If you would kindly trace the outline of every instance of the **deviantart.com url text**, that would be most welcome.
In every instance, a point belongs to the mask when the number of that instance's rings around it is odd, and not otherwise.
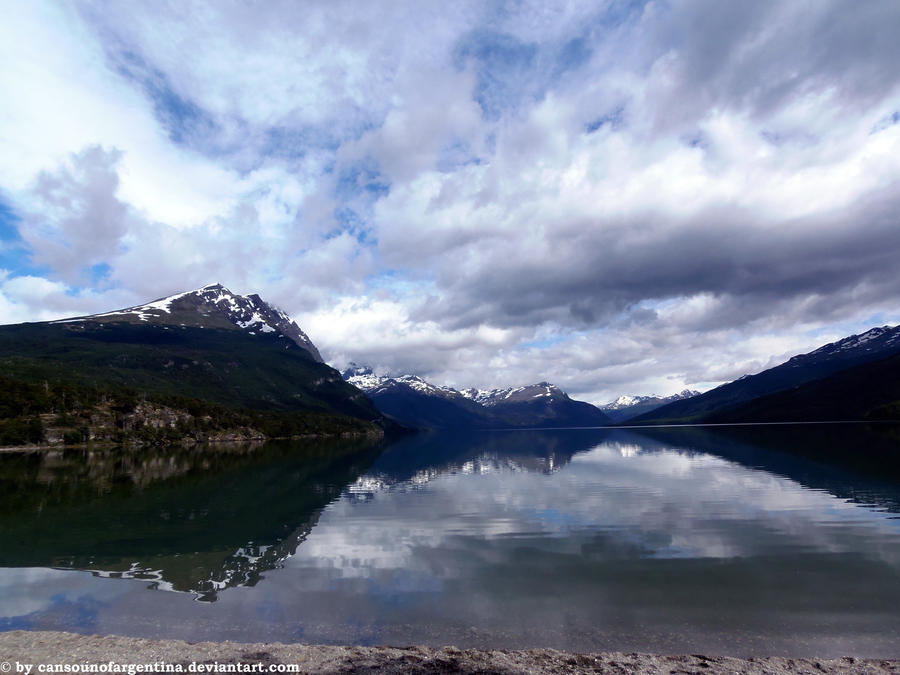
[[[0,673],[4,674],[31,675],[35,673],[118,673],[132,675],[139,673],[300,673],[299,664],[275,664],[231,662],[227,663],[211,662],[168,663],[164,662],[140,663],[119,663],[111,661],[104,663],[79,663],[33,664],[2,661],[0,665]]]

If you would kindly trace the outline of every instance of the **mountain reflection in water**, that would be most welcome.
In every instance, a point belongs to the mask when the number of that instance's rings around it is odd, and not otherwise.
[[[206,639],[520,647],[684,652],[893,655],[900,636],[900,492],[897,431],[890,426],[832,425],[804,427],[604,429],[418,434],[385,445],[281,443],[246,449],[0,455],[0,626]],[[144,579],[144,583],[67,575],[47,568],[91,571],[94,575]],[[146,587],[188,593],[147,593]],[[214,606],[186,599],[218,600]]]
[[[256,585],[264,571],[281,566],[314,527],[320,511],[371,464],[381,449],[369,441],[307,441],[300,443],[272,443],[262,447],[250,445],[222,445],[209,447],[90,450],[0,455],[0,566],[37,566],[92,570],[99,576],[149,579],[153,588],[196,593],[197,599],[212,601],[227,587]]]

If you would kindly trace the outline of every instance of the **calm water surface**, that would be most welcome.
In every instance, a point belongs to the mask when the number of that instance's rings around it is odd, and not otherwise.
[[[749,654],[900,656],[900,435],[892,427],[820,426],[718,429],[566,430],[417,436],[374,448],[351,444],[275,444],[253,449],[75,452],[43,454],[0,454],[0,630],[41,629],[199,640],[298,641],[314,643],[407,644]]]

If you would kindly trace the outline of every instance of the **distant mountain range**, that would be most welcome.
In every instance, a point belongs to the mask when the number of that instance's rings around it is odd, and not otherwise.
[[[470,389],[459,390],[434,385],[415,375],[404,375],[392,377],[374,375],[372,368],[351,364],[342,374],[345,380],[364,391],[372,400],[379,411],[403,424],[417,427],[440,428],[474,427],[478,428],[604,426],[611,423],[610,418],[597,407],[585,402],[573,400],[557,386],[544,382],[520,387],[488,390]]]
[[[609,416],[613,422],[620,423],[643,414],[672,402],[698,396],[700,391],[685,389],[680,392],[666,397],[654,396],[632,396],[624,395],[605,405],[599,406],[601,410]]]
[[[375,376],[369,368],[354,366],[343,373],[343,377],[367,393],[381,412],[406,424],[444,428],[471,427],[541,427],[667,424],[787,422],[871,420],[900,420],[900,327],[883,326],[833,342],[760,373],[745,376],[704,393],[687,389],[671,396],[622,396],[600,407],[570,399],[561,389],[545,382],[524,387],[488,390],[441,388],[412,375],[393,377]]]
[[[811,352],[793,357],[785,363],[754,375],[747,375],[697,396],[673,402],[636,417],[630,422],[658,424],[821,421],[877,419],[900,419],[900,327],[882,326],[823,346]]]
[[[338,372],[323,363],[318,351],[301,329],[283,312],[254,295],[240,296],[216,284],[126,309],[58,321],[0,326],[0,445],[33,442],[124,441],[167,442],[177,439],[257,438],[328,433],[374,433],[378,429],[370,423],[384,418],[362,392],[343,381]]]
[[[477,428],[597,427],[618,424],[671,424],[900,419],[900,327],[883,326],[828,344],[758,374],[745,376],[702,394],[688,389],[672,396],[623,396],[602,407],[575,400],[550,382],[499,389],[458,389],[434,385],[415,375],[379,376],[367,367],[353,365],[341,373],[326,365],[312,341],[288,315],[255,295],[239,296],[218,283],[125,309],[56,321],[0,326],[0,446],[96,442],[155,444],[317,435],[376,434],[399,426],[452,429]]]

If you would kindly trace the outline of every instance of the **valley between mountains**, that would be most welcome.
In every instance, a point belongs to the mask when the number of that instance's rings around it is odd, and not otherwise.
[[[0,446],[47,446],[91,443],[172,444],[320,436],[378,436],[417,429],[478,429],[592,427],[618,425],[900,420],[900,327],[877,327],[790,359],[786,363],[703,392],[687,389],[670,397],[625,395],[603,406],[576,400],[550,382],[488,390],[452,388],[431,383],[414,374],[376,374],[371,367],[353,364],[341,373],[324,363],[318,349],[294,320],[256,295],[237,295],[218,283],[125,309],[56,321],[0,326]]]

